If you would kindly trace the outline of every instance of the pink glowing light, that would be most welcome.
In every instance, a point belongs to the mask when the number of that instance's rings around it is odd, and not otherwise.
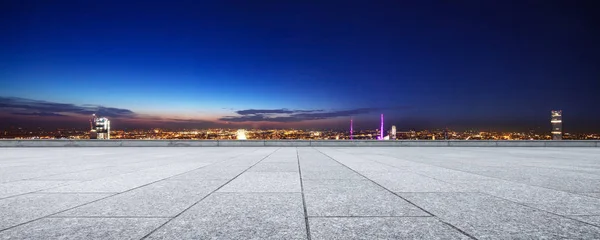
[[[351,118],[350,133],[350,139],[353,140],[353,119]]]
[[[382,140],[384,139],[383,132],[384,120],[384,116],[385,115],[381,114],[381,119],[380,134],[380,138],[378,139]]]

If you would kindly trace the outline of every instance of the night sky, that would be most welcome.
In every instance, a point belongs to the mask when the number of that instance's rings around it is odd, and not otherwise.
[[[0,128],[23,126],[86,128],[92,112],[110,118],[114,129],[163,127],[180,128],[229,127],[234,128],[347,128],[352,117],[357,129],[378,129],[379,113],[386,114],[386,129],[394,123],[400,130],[432,128],[495,130],[530,130],[549,131],[550,110],[562,109],[565,132],[600,131],[600,21],[594,1],[346,1],[106,1],[26,1],[9,0],[0,2]]]

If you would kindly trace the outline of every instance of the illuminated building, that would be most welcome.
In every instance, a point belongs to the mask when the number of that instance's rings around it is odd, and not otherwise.
[[[552,136],[552,140],[562,140],[562,111],[560,110],[555,110],[551,111],[551,120],[552,130],[551,132]]]
[[[245,140],[247,139],[246,134],[246,130],[244,129],[241,129],[237,130],[237,140]]]
[[[106,118],[102,117],[98,117],[94,114],[92,119],[90,121],[91,126],[90,135],[90,139],[110,139],[110,121]]]
[[[351,119],[350,128],[350,139],[353,140],[353,119]]]
[[[391,128],[390,139],[396,139],[396,126],[394,125],[393,124]]]
[[[383,114],[381,114],[381,118],[380,131],[380,135],[379,139],[382,140],[384,139],[383,130],[384,122],[384,118]]]

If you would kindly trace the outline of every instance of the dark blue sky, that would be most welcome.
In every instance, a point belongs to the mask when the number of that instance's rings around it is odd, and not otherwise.
[[[345,127],[353,116],[359,128],[377,128],[379,112],[387,115],[386,126],[394,124],[401,128],[473,128],[499,130],[548,129],[550,109],[563,109],[566,131],[600,131],[599,90],[600,40],[594,1],[296,1],[41,1],[3,1],[1,6],[0,83],[0,118],[5,124],[32,123],[43,125],[88,126],[81,119],[90,112],[98,112],[112,118],[117,127],[197,127],[220,126],[245,127]]]

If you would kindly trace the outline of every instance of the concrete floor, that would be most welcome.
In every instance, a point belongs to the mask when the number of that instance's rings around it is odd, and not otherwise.
[[[277,148],[240,148],[0,148],[0,239],[247,239],[560,239],[600,239],[600,149],[590,148]]]

